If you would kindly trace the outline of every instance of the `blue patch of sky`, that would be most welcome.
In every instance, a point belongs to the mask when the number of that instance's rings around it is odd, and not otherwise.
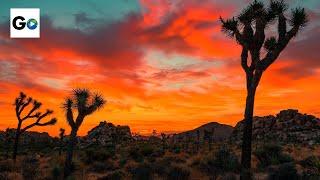
[[[76,27],[75,14],[84,13],[91,19],[98,19],[109,22],[114,21],[118,21],[125,17],[127,14],[140,12],[141,7],[138,0],[53,0],[0,0],[0,23],[4,22],[9,21],[10,12],[10,8],[40,8],[42,17],[44,15],[49,17],[52,19],[54,26],[59,27],[68,28],[72,28]]]

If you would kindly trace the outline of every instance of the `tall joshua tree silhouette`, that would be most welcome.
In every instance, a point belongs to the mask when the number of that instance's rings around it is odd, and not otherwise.
[[[106,102],[102,96],[96,93],[92,93],[87,89],[76,89],[72,91],[72,96],[68,97],[65,101],[64,106],[64,108],[66,112],[66,117],[67,121],[71,128],[71,132],[69,138],[65,163],[64,172],[64,176],[69,176],[72,170],[72,160],[74,148],[76,141],[77,134],[78,130],[85,118],[87,116],[93,113],[104,106],[105,102]],[[77,116],[74,120],[74,117],[73,110],[77,110]]]
[[[252,125],[255,93],[263,73],[278,57],[285,48],[292,38],[296,36],[299,31],[305,26],[308,21],[307,15],[303,8],[299,8],[293,9],[289,18],[285,14],[289,6],[283,1],[272,0],[267,8],[262,2],[255,1],[250,4],[241,12],[239,16],[227,19],[220,18],[222,25],[222,30],[229,36],[234,39],[240,44],[242,49],[241,56],[241,65],[246,75],[246,80],[247,94],[245,111],[244,116],[244,129],[242,147],[242,154],[241,161],[243,173],[248,175],[251,165],[251,149],[252,129]],[[265,32],[273,21],[277,21],[277,36],[273,36],[266,38]],[[249,53],[252,59],[248,60],[248,55]],[[242,175],[241,179],[245,179]]]
[[[21,92],[19,96],[20,97],[17,97],[14,104],[15,108],[16,116],[18,120],[17,130],[16,128],[15,136],[13,153],[13,157],[12,157],[15,162],[16,159],[19,141],[20,136],[26,131],[31,128],[35,126],[43,126],[54,125],[57,121],[56,117],[49,120],[50,121],[42,122],[44,118],[52,114],[54,112],[51,110],[47,109],[46,112],[42,113],[39,110],[42,105],[41,103],[31,97],[27,97],[27,95],[22,92]],[[24,127],[22,127],[23,122],[27,121],[29,119],[34,119],[34,122]],[[32,104],[32,108],[27,112],[25,116],[22,116],[22,114],[26,107],[27,107]]]

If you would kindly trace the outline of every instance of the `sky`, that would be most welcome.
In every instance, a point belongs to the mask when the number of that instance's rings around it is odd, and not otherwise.
[[[148,134],[153,131],[170,133],[188,130],[213,121],[235,126],[237,122],[243,119],[246,93],[245,86],[245,75],[240,66],[240,48],[234,41],[222,34],[218,16],[229,18],[236,15],[251,1],[245,0],[120,0],[116,1],[110,0],[101,1],[97,0],[42,1],[30,0],[18,1],[0,0],[0,129],[15,128],[17,123],[13,103],[21,91],[43,103],[42,109],[53,109],[58,122],[54,127],[36,127],[30,130],[47,132],[51,135],[57,135],[60,128],[69,129],[62,106],[65,98],[69,96],[73,88],[88,88],[94,92],[101,93],[107,102],[104,108],[86,118],[79,131],[79,135],[84,135],[101,121],[107,121],[119,125],[129,125],[132,131],[141,134]],[[288,0],[290,8],[301,6],[306,8],[310,19],[308,26],[295,37],[273,65],[264,74],[257,91],[254,115],[260,116],[278,113],[281,110],[290,108],[297,109],[301,112],[320,116],[320,65],[319,54],[320,28],[320,0]],[[9,39],[9,16],[10,8],[41,8],[41,39]],[[271,27],[267,34],[273,33]]]

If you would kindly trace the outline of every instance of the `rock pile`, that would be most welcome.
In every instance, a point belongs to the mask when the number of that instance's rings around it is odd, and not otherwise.
[[[129,126],[119,126],[121,125],[116,126],[111,123],[106,123],[108,122],[104,121],[97,126],[90,130],[86,136],[82,138],[82,144],[95,144],[104,146],[109,144],[112,143],[119,143],[124,141],[128,141],[132,140],[132,137],[131,132]]]
[[[320,119],[312,115],[304,114],[297,112],[299,110],[289,109],[280,111],[276,116],[271,115],[262,117],[254,117],[253,124],[253,140],[262,141],[276,141],[284,143],[294,143],[309,144],[309,145],[320,142]],[[240,142],[242,138],[243,129],[244,125],[244,121],[240,121],[236,126],[233,132],[231,137],[231,141]]]

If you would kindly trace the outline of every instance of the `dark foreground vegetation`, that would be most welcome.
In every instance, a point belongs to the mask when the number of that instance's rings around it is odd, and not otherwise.
[[[50,142],[38,146],[21,147],[20,155],[18,155],[16,163],[11,159],[6,158],[7,151],[1,148],[0,171],[0,179],[112,179],[135,179],[139,180],[164,179],[174,180],[201,179],[239,179],[241,167],[239,161],[241,149],[235,145],[228,145],[224,143],[213,143],[210,151],[206,143],[199,143],[199,149],[196,148],[197,144],[191,141],[187,149],[184,143],[177,143],[173,144],[167,141],[165,147],[160,137],[151,137],[144,140],[135,140],[135,139],[117,144],[111,143],[104,145],[93,145],[85,147],[76,146],[74,150],[74,155],[72,167],[72,172],[69,177],[64,178],[64,173],[65,155],[59,153],[60,149],[59,143],[53,144]],[[320,146],[316,144],[311,146],[297,145],[280,145],[272,143],[254,144],[253,154],[253,179],[260,179],[280,180],[285,179],[320,179]],[[63,148],[62,151],[64,154],[67,148]],[[42,148],[45,146],[53,148]],[[3,142],[0,147],[4,146]]]

